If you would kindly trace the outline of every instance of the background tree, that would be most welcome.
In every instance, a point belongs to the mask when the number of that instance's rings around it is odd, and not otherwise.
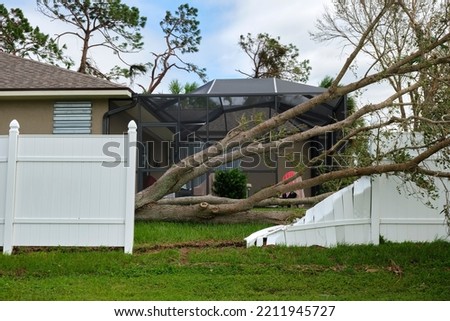
[[[360,37],[365,36],[366,40],[361,47],[361,52],[372,59],[372,68],[379,71],[385,70],[391,65],[421,48],[425,48],[435,39],[439,38],[448,31],[450,20],[448,14],[448,2],[436,0],[421,0],[409,1],[399,0],[394,7],[391,0],[369,0],[365,1],[353,0],[335,0],[333,11],[327,11],[317,23],[317,32],[312,33],[313,38],[320,41],[339,40],[350,46],[356,46]],[[420,73],[394,74],[384,80],[390,84],[394,91],[400,91],[421,76],[422,83],[426,81],[428,85],[416,89],[409,95],[397,97],[398,108],[396,110],[402,118],[414,115],[418,117],[427,110],[432,109],[430,105],[436,96],[437,92],[443,83],[442,75],[446,72],[439,71],[435,74],[436,68],[442,69],[447,67],[443,65]],[[418,56],[413,63],[417,63],[435,57],[448,55],[448,44],[443,44],[430,53],[425,50],[423,54]],[[380,9],[386,2],[393,7],[381,17],[376,29],[365,35],[368,27],[377,16]],[[410,129],[418,129],[419,120],[416,118]]]
[[[118,58],[123,63],[129,66],[123,58],[123,54],[135,52],[141,50],[143,46],[141,30],[146,25],[146,18],[140,16],[139,9],[135,7],[130,7],[118,0],[103,1],[77,0],[70,1],[66,0],[59,1],[53,0],[37,0],[38,7],[39,11],[49,18],[59,20],[68,24],[75,28],[72,30],[59,33],[56,40],[66,36],[71,36],[77,38],[82,41],[81,57],[79,63],[78,72],[90,74],[104,78],[117,77],[117,72],[122,72],[124,68],[114,68],[112,74],[108,76],[108,72],[102,71],[98,68],[95,61],[89,53],[96,48],[106,48],[111,50]],[[129,74],[122,74],[129,77]]]
[[[339,86],[343,78],[348,72],[352,72],[352,66],[359,57],[367,55],[366,50],[371,36],[384,28],[394,17],[393,13],[401,11],[410,16],[414,10],[404,5],[401,1],[379,0],[374,8],[373,18],[360,35],[345,45],[351,49],[345,62],[328,89],[319,95],[248,129],[235,128],[225,138],[203,150],[182,160],[164,173],[152,186],[137,194],[136,199],[137,217],[151,219],[170,217],[170,213],[182,213],[185,219],[210,219],[246,212],[254,206],[293,189],[305,189],[335,179],[385,173],[403,173],[407,179],[417,182],[420,176],[450,178],[449,166],[450,162],[450,130],[448,112],[438,120],[428,117],[424,114],[402,117],[399,105],[395,103],[401,96],[407,97],[411,94],[423,92],[429,75],[436,80],[447,81],[449,76],[444,72],[450,61],[450,54],[445,48],[450,40],[450,31],[447,26],[448,22],[449,2],[442,0],[433,12],[423,21],[421,25],[433,25],[433,30],[442,30],[425,36],[415,47],[379,69],[369,68],[353,82]],[[370,161],[363,164],[354,163],[349,166],[298,182],[292,182],[304,172],[300,168],[296,176],[263,189],[243,200],[215,200],[208,198],[190,199],[182,205],[183,199],[161,200],[164,195],[179,190],[183,185],[213,168],[248,155],[262,154],[274,148],[281,148],[286,143],[307,140],[315,136],[348,129],[344,136],[327,150],[323,150],[322,154],[305,162],[304,168],[316,166],[335,152],[349,140],[362,135],[374,143]],[[330,124],[292,133],[276,141],[260,142],[260,137],[320,104],[367,87],[396,75],[409,78],[410,82],[405,87],[378,101],[362,106],[344,120]],[[389,141],[389,135],[395,132],[399,135],[417,120],[429,127],[425,134],[426,140],[409,140],[406,146],[391,145],[381,146],[381,137],[385,135],[384,142]],[[427,161],[438,152],[440,167],[430,168]],[[357,128],[351,127],[361,119],[370,119],[371,122]],[[337,5],[334,10],[327,13],[330,17],[337,17],[342,9]],[[364,6],[365,1],[351,1],[354,6]],[[444,95],[448,94],[448,86],[441,86]],[[386,48],[390,41],[387,37],[385,44]],[[378,117],[382,111],[386,117]],[[329,21],[338,23],[338,18]],[[428,111],[430,106],[423,105]],[[336,34],[330,29],[330,35]]]
[[[68,68],[74,63],[64,55],[63,50],[67,48],[64,46],[60,48],[54,39],[47,34],[42,33],[38,27],[33,27],[23,13],[21,9],[17,8],[7,9],[4,5],[0,3],[0,51],[6,52],[18,56],[45,62],[56,65],[62,64]]]
[[[299,51],[297,47],[292,44],[284,45],[280,43],[280,37],[274,38],[266,33],[260,33],[254,38],[250,32],[246,36],[240,35],[239,46],[251,60],[252,64],[252,72],[237,71],[251,78],[278,78],[291,81],[304,82],[308,80],[311,68],[308,60],[299,61]]]
[[[334,80],[335,79],[331,76],[327,75],[320,81],[318,85],[323,88],[328,88],[333,84]]]
[[[183,85],[181,84],[179,80],[175,79],[170,82],[168,88],[170,93],[173,94],[186,94],[191,92],[197,89],[198,88],[198,84],[196,82],[192,82],[192,83],[187,82]]]
[[[371,68],[381,72],[411,54],[418,53],[416,57],[410,64],[423,63],[437,59],[446,59],[450,54],[448,42],[444,42],[431,51],[427,50],[428,46],[450,31],[449,5],[448,1],[435,0],[395,1],[368,0],[363,2],[356,0],[347,1],[343,0],[336,0],[334,4],[334,11],[325,13],[317,24],[318,31],[312,34],[314,38],[321,41],[338,40],[349,46],[355,46],[358,39],[365,35],[367,40],[361,45],[361,52],[367,57],[372,59]],[[450,98],[449,81],[449,64],[440,64],[420,71],[401,74],[395,73],[384,79],[396,93],[408,88],[413,82],[422,84],[405,95],[399,96],[390,107],[380,111],[376,117],[385,120],[389,117],[399,116],[406,121],[402,121],[403,131],[420,131],[427,140],[442,134],[441,126],[430,125],[430,122],[448,121],[449,117],[448,99]],[[391,6],[380,19],[377,28],[366,34],[367,28],[377,16],[382,6]],[[431,187],[435,182],[427,176],[406,174],[406,180],[416,180]],[[391,131],[379,132],[388,139],[395,134],[390,133],[400,129],[393,127]],[[404,150],[400,152],[391,152],[399,157],[408,157],[409,153]]]
[[[197,18],[198,10],[188,4],[181,4],[173,15],[170,11],[166,11],[165,17],[160,23],[161,28],[165,36],[164,37],[166,49],[161,53],[152,52],[154,59],[151,65],[150,72],[150,83],[147,92],[152,93],[171,69],[177,69],[195,73],[199,76],[201,80],[206,81],[206,70],[184,60],[182,56],[186,54],[198,52],[201,39],[199,25]]]

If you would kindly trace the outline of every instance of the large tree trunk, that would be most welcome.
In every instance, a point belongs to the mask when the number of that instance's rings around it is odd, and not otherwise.
[[[270,209],[254,209],[246,211],[226,214],[220,213],[213,213],[208,209],[214,205],[206,204],[188,205],[150,205],[137,211],[136,216],[136,220],[141,221],[155,221],[178,222],[232,223],[245,223],[249,222],[268,223],[277,225],[280,224],[287,224],[297,217],[301,217],[302,213],[294,208],[281,210],[276,208]]]
[[[264,200],[256,204],[255,209],[224,213],[219,206],[226,204],[238,204],[240,200],[218,197],[210,195],[195,197],[187,197],[164,199],[140,208],[136,212],[136,220],[153,221],[190,222],[234,223],[253,222],[258,222],[276,224],[285,224],[290,222],[294,219],[300,217],[304,214],[304,211],[297,206],[309,207],[333,193],[327,193],[315,197],[292,199],[286,199],[272,198]]]

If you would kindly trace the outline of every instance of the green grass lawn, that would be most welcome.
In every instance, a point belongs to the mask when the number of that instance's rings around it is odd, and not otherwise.
[[[379,246],[340,246],[328,249],[317,247],[282,247],[244,248],[242,238],[266,226],[258,224],[220,225],[160,223],[137,223],[135,235],[135,254],[127,255],[118,249],[66,249],[62,248],[41,250],[20,249],[12,256],[0,255],[0,300],[328,300],[450,300],[450,243],[442,242],[425,243],[383,244]]]

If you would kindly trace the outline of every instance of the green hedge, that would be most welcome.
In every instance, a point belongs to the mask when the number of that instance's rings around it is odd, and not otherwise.
[[[225,170],[219,170],[215,172],[215,179],[213,185],[213,190],[214,194],[221,197],[225,197],[229,198],[238,199],[246,198],[247,194],[247,177],[241,170],[236,168],[237,169]]]

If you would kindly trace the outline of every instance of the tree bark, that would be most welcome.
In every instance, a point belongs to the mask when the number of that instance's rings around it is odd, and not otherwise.
[[[203,203],[207,203],[211,205],[224,204],[233,204],[237,203],[241,201],[240,199],[233,199],[221,197],[210,195],[204,196],[196,196],[188,197],[170,198],[162,199],[156,203],[159,205],[190,205]],[[298,198],[286,199],[278,198],[272,197],[274,198],[267,199],[255,204],[255,207],[280,206],[302,205],[306,205],[310,206],[315,204],[319,202],[332,194],[332,192],[326,193],[316,196],[312,197]]]
[[[206,203],[201,203],[194,205],[166,205],[152,204],[139,209],[136,213],[135,217],[137,221],[154,221],[177,222],[190,222],[213,223],[265,223],[277,225],[290,223],[294,219],[302,216],[304,212],[296,208],[291,208],[281,209],[277,208],[269,209],[253,209],[245,211],[224,214],[222,211],[214,213],[216,206]]]

